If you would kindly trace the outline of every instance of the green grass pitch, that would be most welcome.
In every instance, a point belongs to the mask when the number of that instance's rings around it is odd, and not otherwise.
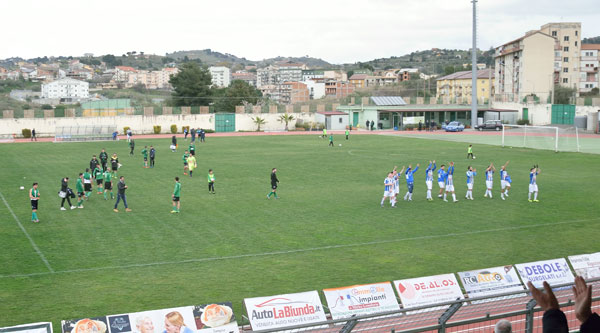
[[[168,140],[137,139],[135,157],[129,157],[127,142],[0,144],[0,192],[7,201],[0,203],[0,326],[51,320],[59,331],[59,320],[232,300],[239,322],[244,297],[254,297],[400,279],[504,265],[599,251],[598,238],[598,168],[600,156],[475,145],[476,160],[466,160],[466,143],[372,135],[354,135],[349,142],[337,135],[334,147],[328,147],[328,140],[310,136],[258,136],[209,138],[205,144],[197,144],[198,168],[193,178],[182,176],[182,139],[178,153],[170,153]],[[92,154],[98,154],[103,146],[110,153],[117,152],[123,165],[118,174],[126,177],[128,203],[134,212],[112,212],[112,202],[93,192],[84,209],[60,211],[58,193],[61,176],[69,176],[74,189],[76,176],[88,166]],[[456,161],[455,182],[459,203],[425,200],[424,169],[428,160]],[[421,168],[416,174],[414,202],[399,201],[397,209],[379,207],[385,175],[396,165],[400,166],[421,163]],[[493,200],[483,198],[484,188],[483,168],[491,161],[498,167],[510,159],[509,171],[514,181],[509,200],[501,201],[497,172]],[[528,169],[535,163],[540,164],[540,203],[527,203]],[[27,191],[34,180],[40,183],[40,224],[32,224]],[[174,176],[183,177],[181,214],[170,214]],[[473,201],[464,201],[466,168],[471,162],[477,169]],[[142,169],[141,147],[152,144],[158,149],[155,169]],[[270,169],[278,167],[280,200],[265,199],[270,187]],[[206,175],[208,168],[215,169],[217,195],[208,194]],[[54,272],[50,272],[11,213],[11,209]]]

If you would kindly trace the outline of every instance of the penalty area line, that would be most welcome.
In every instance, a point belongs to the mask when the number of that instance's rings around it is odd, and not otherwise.
[[[308,248],[256,253],[218,257],[193,258],[184,260],[155,262],[110,266],[95,267],[57,271],[21,274],[0,275],[0,278],[12,278],[29,277],[56,274],[87,272],[149,267],[167,265],[175,265],[191,263],[197,263],[262,257],[329,250],[334,249],[359,247],[395,243],[419,240],[436,239],[467,236],[470,235],[528,229],[589,222],[600,221],[600,218],[587,219],[564,221],[545,223],[523,226],[506,227],[445,234],[427,235],[385,240],[358,243],[333,245]]]
[[[39,248],[32,238],[26,230],[14,212],[9,205],[2,193],[0,191],[0,197],[11,214],[16,222],[18,226],[25,235],[29,241],[35,251],[48,269],[50,271],[47,273],[55,273],[54,269],[51,266],[49,262]]]

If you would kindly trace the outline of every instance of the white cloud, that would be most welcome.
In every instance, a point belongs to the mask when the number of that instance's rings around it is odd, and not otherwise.
[[[86,52],[118,55],[132,50],[160,54],[173,51],[209,48],[254,60],[279,56],[299,56],[308,55],[322,58],[332,63],[353,62],[400,55],[433,47],[468,49],[471,45],[471,4],[469,0],[370,0],[342,0],[292,2],[271,0],[259,1],[195,1],[173,0],[169,1],[79,0],[1,0],[0,5],[0,30],[3,34],[0,58],[15,56],[32,57],[48,55],[81,55]],[[479,0],[479,48],[486,49],[513,39],[548,22],[563,21],[582,22],[584,36],[600,36],[600,11],[596,0],[572,0],[568,2],[556,0]]]

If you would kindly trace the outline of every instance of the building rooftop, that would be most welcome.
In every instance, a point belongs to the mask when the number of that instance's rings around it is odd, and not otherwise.
[[[581,44],[581,50],[600,50],[600,44]]]
[[[443,80],[452,80],[467,79],[471,79],[472,75],[472,71],[468,70],[470,71],[463,71],[452,73],[454,74],[447,75],[437,79],[438,81]],[[484,69],[482,70],[478,70],[477,73],[477,78],[480,79],[485,79],[489,78],[490,73],[491,69]],[[491,77],[494,78],[494,72],[491,72]]]
[[[401,96],[374,96],[370,99],[378,106],[390,106],[394,105],[397,106],[402,105],[406,105],[406,103]]]
[[[362,80],[366,79],[368,75],[366,74],[354,74],[348,79],[351,80]]]

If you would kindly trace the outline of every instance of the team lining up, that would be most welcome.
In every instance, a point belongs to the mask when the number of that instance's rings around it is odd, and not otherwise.
[[[384,192],[380,207],[384,207],[385,201],[387,197],[392,207],[395,208],[400,191],[400,178],[403,173],[407,186],[407,191],[403,198],[406,201],[412,201],[414,185],[414,175],[419,169],[419,164],[413,169],[411,164],[407,168],[403,166],[399,172],[396,165],[384,180]],[[458,202],[455,192],[453,179],[455,169],[454,162],[449,162],[448,169],[443,163],[437,172],[437,180],[439,188],[438,198],[442,198],[444,202],[448,202],[448,195],[451,194],[453,202]],[[529,202],[539,202],[538,195],[537,176],[540,172],[539,166],[535,165],[530,170],[530,175],[528,199]],[[501,188],[501,199],[505,201],[508,196],[512,181],[510,175],[506,169],[509,163],[509,160],[500,168]],[[429,162],[429,164],[425,171],[425,181],[427,188],[426,200],[433,201],[432,192],[434,173],[437,167],[435,159]],[[486,186],[484,197],[492,198],[493,178],[496,169],[492,162],[485,170]],[[474,200],[473,195],[473,188],[475,177],[477,173],[475,168],[469,165],[466,172],[467,180],[467,191],[465,197],[468,200]]]

